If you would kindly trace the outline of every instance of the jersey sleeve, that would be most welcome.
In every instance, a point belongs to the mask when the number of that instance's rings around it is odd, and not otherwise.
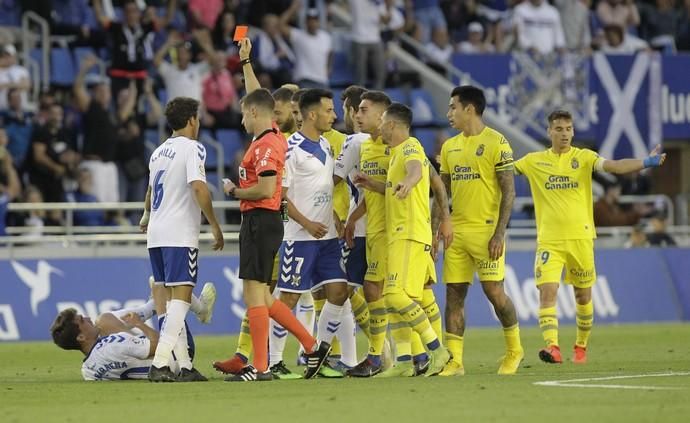
[[[270,175],[277,174],[278,167],[280,158],[278,157],[281,152],[267,140],[260,140],[255,148],[255,153],[253,158],[254,162],[254,166],[257,176],[262,176],[262,174],[267,173]]]
[[[423,164],[427,159],[423,149],[419,142],[407,142],[403,147],[403,163],[407,164],[408,162],[416,160],[421,162]]]
[[[588,149],[584,149],[583,151],[586,164],[590,171],[594,172],[599,164],[605,160],[597,154],[597,153],[593,151]]]
[[[508,141],[502,135],[500,141],[495,149],[495,153],[493,158],[494,166],[496,171],[503,171],[512,170],[514,165],[513,160],[513,152]]]
[[[289,188],[291,185],[294,174],[295,165],[294,161],[295,159],[295,155],[288,152],[285,162],[285,166],[282,177],[282,187]]]
[[[441,150],[440,159],[440,173],[443,174],[450,174],[450,168],[447,161],[447,152],[449,143],[448,140],[447,141],[443,143]]]
[[[206,151],[204,146],[199,142],[194,143],[194,148],[189,148],[186,160],[186,164],[187,182],[188,184],[196,180],[206,182],[205,167]]]
[[[360,157],[360,144],[356,142],[354,137],[350,136],[345,141],[341,151],[336,160],[334,174],[344,180],[350,173],[353,170],[358,166]]]
[[[514,169],[516,174],[518,174],[522,175],[526,174],[528,165],[528,156],[526,156],[514,162]]]

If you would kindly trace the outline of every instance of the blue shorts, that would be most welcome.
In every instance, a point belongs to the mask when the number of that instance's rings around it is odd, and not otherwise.
[[[342,255],[348,282],[359,286],[363,285],[365,279],[365,275],[368,267],[366,259],[366,237],[356,237],[354,240],[354,247],[350,249],[344,241],[341,242],[342,248]]]
[[[154,248],[149,248],[149,253],[153,275],[156,283],[163,283],[167,286],[190,285],[194,286],[197,282],[198,268],[198,249],[186,247],[156,247]]]
[[[327,240],[301,241],[283,241],[279,252],[280,258],[280,271],[277,288],[286,292],[300,293],[315,290],[328,283],[346,282],[346,276],[342,260],[342,255],[339,240],[336,238]]]

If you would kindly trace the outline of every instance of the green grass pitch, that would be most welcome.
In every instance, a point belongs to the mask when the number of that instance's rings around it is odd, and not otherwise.
[[[467,329],[465,355],[466,376],[453,378],[416,378],[376,380],[346,379],[342,380],[278,381],[263,383],[228,384],[210,367],[213,360],[227,357],[235,348],[235,337],[198,337],[196,366],[212,380],[207,383],[177,384],[152,384],[148,382],[83,382],[80,378],[81,353],[62,351],[48,342],[0,343],[0,422],[13,422],[291,422],[317,421],[336,422],[566,422],[690,422],[690,324],[594,326],[587,366],[576,366],[569,362],[575,328],[561,327],[561,340],[567,361],[562,365],[547,365],[538,361],[537,352],[542,343],[537,328],[522,329],[522,338],[526,356],[517,376],[500,377],[495,374],[503,348],[501,329]],[[296,343],[292,339],[285,354],[292,361],[296,354]],[[534,383],[549,381],[579,385],[574,387],[538,385]],[[364,340],[360,339],[360,351],[365,351]],[[636,376],[628,378],[611,378],[617,376]]]

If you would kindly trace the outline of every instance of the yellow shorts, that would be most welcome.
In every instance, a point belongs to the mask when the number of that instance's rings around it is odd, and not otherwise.
[[[278,253],[274,258],[272,275],[271,277],[271,281],[276,281],[278,280],[278,276],[280,265],[279,259],[280,254]]]
[[[432,246],[411,240],[397,240],[390,244],[388,250],[387,275],[386,284],[384,287],[384,294],[395,291],[402,290],[411,298],[415,300],[421,300],[425,286],[429,280],[436,280],[435,266],[430,253]]]
[[[495,282],[504,280],[505,270],[505,247],[502,255],[497,261],[490,260],[488,246],[494,232],[454,232],[454,237],[450,246],[444,253],[443,279],[445,283],[473,283],[475,271],[480,281],[485,282]]]
[[[382,232],[366,237],[366,251],[367,269],[364,280],[371,282],[383,282],[386,277],[386,267],[388,248],[387,238],[385,232]]]
[[[590,288],[596,280],[593,239],[581,239],[579,240],[547,241],[538,243],[536,254],[534,271],[537,285],[548,283],[560,283],[563,270],[565,266],[564,282],[578,288]]]

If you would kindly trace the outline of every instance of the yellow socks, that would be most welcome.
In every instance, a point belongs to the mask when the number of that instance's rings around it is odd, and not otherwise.
[[[395,313],[394,310],[389,310],[389,326],[393,340],[394,340],[397,360],[400,361],[411,360],[412,351],[411,344],[411,340],[412,330],[408,323],[403,320],[402,319],[399,314]]]
[[[420,304],[427,316],[431,325],[439,340],[442,339],[443,330],[442,327],[442,318],[439,307],[437,305],[434,293],[432,289],[424,289],[422,300]]]
[[[249,322],[245,313],[241,324],[241,328],[238,340],[238,346],[237,344],[236,354],[240,354],[247,358],[251,356],[253,349],[252,339],[249,330]]]
[[[369,340],[369,354],[382,356],[388,323],[388,314],[384,299],[382,298],[368,304],[370,319],[369,329],[370,333]]]
[[[461,365],[462,365],[463,361],[463,357],[464,337],[447,332],[445,334],[445,343],[452,356],[452,360]]]
[[[540,307],[538,316],[540,329],[541,329],[543,338],[547,346],[559,346],[558,335],[558,320],[555,306],[551,306],[553,307],[541,308]]]
[[[522,350],[520,338],[519,324],[516,324],[507,328],[503,328],[504,333],[504,337],[507,351],[517,351]]]
[[[364,297],[361,292],[361,289],[357,289],[350,298],[350,300],[355,320],[359,327],[365,334],[369,339],[371,335],[370,330],[370,315],[368,306]]]
[[[430,347],[429,344],[440,342],[433,329],[425,313],[419,305],[403,292],[393,292],[385,295],[385,300],[390,309],[396,310],[402,319],[410,325],[420,336],[423,342],[431,349],[436,349],[436,345]]]
[[[576,346],[586,348],[591,331],[593,320],[593,304],[590,299],[590,302],[584,305],[576,304],[576,322],[577,326],[576,339]]]

